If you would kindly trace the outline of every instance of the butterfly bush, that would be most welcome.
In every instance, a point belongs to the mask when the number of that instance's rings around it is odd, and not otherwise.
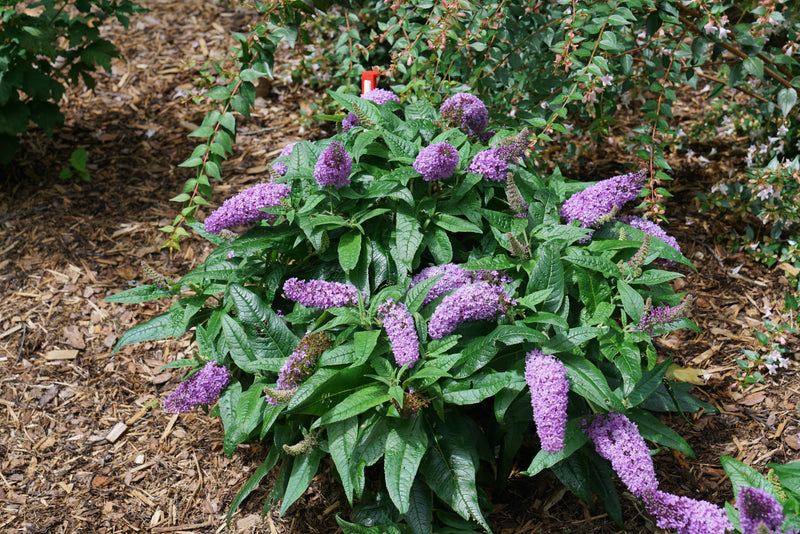
[[[381,105],[391,101],[400,102],[399,97],[392,91],[379,88],[375,88],[361,95],[361,98],[368,100],[376,104]],[[353,128],[360,125],[360,122],[357,116],[352,112],[348,112],[342,123],[342,128],[343,132],[347,132]]]
[[[539,349],[527,353],[525,379],[531,393],[531,400],[534,421],[542,445],[542,449],[552,454],[559,452],[564,446],[564,439],[567,420],[567,409],[569,386],[565,366],[561,361],[550,355],[545,355]]]
[[[387,333],[397,365],[401,367],[405,365],[413,366],[419,357],[419,340],[413,318],[404,304],[390,298],[378,308],[378,315]]]
[[[435,143],[426,147],[419,152],[413,164],[414,169],[421,174],[425,181],[434,181],[448,178],[452,175],[459,161],[459,156],[457,150],[449,143],[443,142],[441,143]]]
[[[327,309],[335,307],[351,306],[358,304],[357,288],[351,284],[318,280],[300,280],[296,278],[288,278],[282,287],[287,298],[308,307]]]
[[[227,368],[215,361],[210,361],[188,379],[177,386],[173,392],[165,399],[164,406],[167,411],[175,413],[187,412],[198,406],[212,404],[218,399],[222,391],[229,383],[231,379]]]
[[[755,534],[759,532],[758,527],[762,525],[770,532],[775,532],[783,523],[785,518],[782,505],[768,492],[762,489],[747,486],[740,489],[736,502],[736,506],[739,511],[739,520],[743,534]]]
[[[265,208],[281,206],[283,198],[290,194],[290,185],[279,183],[261,183],[245,190],[233,197],[228,199],[205,219],[204,223],[206,232],[213,234],[218,234],[224,230],[261,220],[273,222],[278,216],[261,210]]]
[[[648,172],[643,169],[638,172],[615,176],[592,185],[573,195],[563,203],[560,213],[567,223],[578,220],[582,228],[594,228],[607,221],[625,204],[637,198],[643,186]]]
[[[177,300],[165,314],[124,334],[117,346],[190,332],[203,358],[218,360],[212,370],[225,389],[201,387],[202,397],[179,393],[203,382],[203,367],[168,399],[167,407],[185,409],[217,398],[225,434],[222,450],[231,456],[241,442],[258,441],[269,444],[265,466],[274,461],[281,483],[273,491],[283,513],[302,495],[321,464],[332,466],[349,502],[367,501],[380,491],[380,510],[385,518],[421,518],[418,531],[437,532],[445,528],[440,515],[452,512],[490,531],[479,484],[486,479],[501,483],[516,462],[531,418],[541,445],[527,474],[551,467],[556,476],[564,475],[552,460],[565,459],[587,465],[607,461],[662,526],[684,532],[707,532],[715,523],[724,532],[714,505],[660,492],[649,451],[637,427],[625,416],[646,410],[642,390],[661,403],[691,411],[706,407],[678,384],[656,388],[666,377],[668,362],[657,363],[652,337],[690,321],[679,317],[678,297],[654,266],[665,247],[650,247],[650,234],[632,257],[624,233],[584,244],[585,230],[561,224],[564,213],[596,211],[587,221],[595,226],[637,195],[644,173],[615,177],[588,188],[535,165],[536,150],[528,150],[532,131],[488,124],[487,109],[469,92],[447,99],[440,109],[420,97],[402,105],[394,93],[378,91],[363,96],[379,105],[368,105],[370,127],[341,132],[300,150],[288,144],[274,165],[273,182],[257,186],[272,196],[243,204],[256,195],[250,191],[195,226],[217,246],[200,265],[176,281],[150,273],[153,284],[122,292],[116,302],[136,303],[172,294]],[[574,484],[597,491],[597,503],[616,503],[608,469],[595,465],[592,474],[609,478],[596,484],[576,473]],[[358,112],[353,97],[333,90],[330,94],[347,112]],[[262,223],[237,235],[222,227],[248,220]],[[574,430],[588,414],[613,410],[586,423],[588,436]],[[261,479],[252,478],[233,501],[240,503]],[[651,434],[670,435],[658,422],[649,422]],[[366,484],[365,465],[382,472]],[[280,217],[261,211],[280,204]],[[610,504],[606,511],[621,523],[619,513]],[[291,172],[280,165],[291,154]],[[416,515],[416,504],[434,512]],[[669,258],[687,263],[677,250]],[[598,454],[583,444],[592,438]],[[682,446],[677,438],[661,445]],[[585,189],[570,199],[566,192]],[[633,326],[628,317],[643,317]]]
[[[488,110],[482,101],[477,97],[468,93],[457,93],[444,101],[440,108],[440,112],[442,119],[460,128],[469,135],[478,135],[484,131],[488,124]]]
[[[352,171],[352,159],[342,143],[338,141],[333,141],[328,147],[323,150],[316,163],[314,169],[314,177],[318,185],[323,186],[330,186],[336,188],[340,188],[350,184],[350,175]]]

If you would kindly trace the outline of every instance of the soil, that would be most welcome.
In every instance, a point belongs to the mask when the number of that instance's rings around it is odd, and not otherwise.
[[[192,354],[187,338],[138,344],[111,355],[113,345],[124,331],[168,309],[170,301],[121,306],[103,301],[105,296],[148,281],[140,263],[145,262],[165,276],[178,277],[199,263],[210,250],[201,239],[187,238],[178,253],[160,248],[165,236],[158,228],[171,222],[179,206],[167,200],[179,193],[191,171],[178,167],[195,145],[186,135],[199,124],[209,107],[190,103],[208,58],[224,56],[232,44],[229,31],[242,31],[256,19],[253,13],[207,2],[142,0],[150,12],[132,17],[130,29],[104,28],[121,52],[110,72],[99,72],[96,90],[71,89],[62,103],[67,122],[51,139],[36,131],[25,133],[19,158],[0,175],[0,478],[0,531],[16,533],[225,532],[227,507],[266,453],[259,445],[241,445],[230,460],[222,453],[222,423],[200,412],[176,415],[165,412],[160,402],[181,380],[182,372],[160,368],[167,363]],[[699,270],[684,268],[675,288],[695,295],[691,317],[703,331],[682,330],[657,340],[661,359],[670,356],[690,374],[709,375],[695,391],[701,399],[717,407],[719,414],[664,415],[661,419],[689,442],[697,457],[663,450],[654,457],[664,490],[721,504],[732,499],[731,485],[720,466],[720,455],[730,455],[766,473],[768,463],[800,459],[800,433],[797,337],[786,336],[793,364],[753,385],[739,385],[736,380],[743,349],[761,350],[754,332],[765,331],[763,317],[782,322],[783,297],[797,272],[788,266],[769,270],[742,251],[730,252],[717,240],[732,231],[725,219],[697,211],[696,195],[736,161],[718,139],[715,145],[694,147],[698,154],[718,150],[709,163],[672,157],[676,180],[668,188],[677,195],[667,202],[668,230]],[[266,166],[287,142],[326,135],[300,119],[315,94],[308,88],[278,81],[263,89],[252,118],[240,118],[241,135],[214,196],[221,200],[267,177]],[[495,507],[490,517],[497,533],[623,533],[597,503],[584,503],[562,490],[551,474],[527,478],[516,471],[503,491],[490,494]],[[269,507],[262,520],[262,503],[271,483],[269,476],[233,516],[230,531],[273,534],[338,532],[335,516],[348,517],[347,502],[325,466],[304,496],[281,517]],[[577,177],[602,178],[622,170],[627,156],[610,145],[598,148],[597,163],[568,171]],[[61,181],[58,177],[76,146],[88,150],[90,182]],[[623,491],[624,515],[630,532],[658,532],[638,501]],[[692,121],[703,103],[692,99],[676,116]]]

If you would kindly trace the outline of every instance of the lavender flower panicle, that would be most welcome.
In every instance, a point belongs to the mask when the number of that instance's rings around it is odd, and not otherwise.
[[[421,174],[425,181],[434,181],[448,178],[452,176],[459,161],[459,156],[458,152],[454,146],[446,142],[430,144],[420,151],[413,164],[414,169]]]
[[[474,281],[472,273],[459,265],[450,263],[444,265],[427,267],[414,276],[411,283],[412,287],[429,278],[441,274],[443,275],[432,287],[423,301],[423,307],[443,295]]]
[[[333,141],[328,147],[323,150],[316,163],[314,171],[314,177],[318,185],[339,188],[350,184],[350,176],[352,169],[352,159],[342,143],[338,141]]]
[[[351,284],[318,280],[301,281],[297,277],[287,279],[284,283],[283,289],[286,297],[307,307],[314,307],[324,309],[346,306],[353,306],[358,303],[357,288]]]
[[[502,285],[485,282],[477,282],[462,286],[444,298],[434,311],[428,324],[429,335],[433,339],[438,339],[450,334],[463,322],[478,320],[493,320],[505,314],[508,309],[517,303],[505,290]]]
[[[288,170],[286,163],[281,161],[279,161],[272,164],[272,166],[276,173],[280,176],[285,176]],[[279,158],[288,156],[292,154],[294,146],[298,143],[295,141],[288,144],[284,146],[280,153]]]
[[[482,174],[484,178],[497,182],[505,180],[507,177],[508,163],[501,155],[497,148],[490,148],[478,152],[473,158],[467,172]]]
[[[658,484],[649,450],[636,425],[620,412],[612,411],[605,415],[600,415],[593,420],[585,431],[594,444],[597,452],[600,456],[610,461],[615,471],[621,480],[636,497],[643,498],[657,490]]]
[[[657,490],[644,498],[645,506],[650,514],[655,516],[657,527],[682,534],[722,534],[730,531],[734,528],[728,519],[725,510],[709,502],[671,494],[660,490]]]
[[[346,133],[353,128],[360,125],[360,122],[357,116],[352,112],[348,112],[347,116],[343,119],[342,124],[342,131]]]
[[[313,372],[319,357],[323,352],[331,347],[330,338],[326,332],[320,332],[315,334],[308,334],[302,338],[297,347],[284,363],[279,372],[276,384],[278,390],[294,390]]]
[[[538,350],[533,350],[527,354],[525,377],[526,382],[530,389],[533,412],[533,416],[541,443],[542,449],[552,454],[556,453],[563,449],[567,418],[567,408],[569,385],[564,364],[554,356],[544,354]]]
[[[390,101],[400,102],[400,98],[395,93],[390,90],[375,88],[361,95],[361,98],[372,102],[378,105],[382,105]]]
[[[405,305],[392,299],[389,299],[378,307],[378,314],[388,335],[397,366],[408,365],[412,367],[419,357],[419,340],[413,318]]]
[[[561,207],[560,214],[568,223],[574,220],[579,220],[582,228],[594,228],[619,209],[626,203],[637,198],[646,178],[647,171],[643,169],[638,172],[615,176],[592,185],[583,190],[572,195]]]
[[[743,534],[756,534],[758,526],[763,524],[767,529],[776,529],[781,526],[785,518],[781,503],[767,491],[758,488],[746,486],[742,487],[737,498],[736,505],[739,511],[739,519]]]
[[[496,148],[499,157],[504,160],[509,164],[518,162],[524,155],[524,153],[527,148],[530,137],[530,130],[525,128],[518,133],[504,139],[497,143]]]
[[[208,233],[217,234],[223,230],[260,220],[264,220],[270,222],[276,219],[277,215],[264,212],[262,208],[281,206],[283,198],[289,195],[291,186],[281,183],[259,183],[224,201],[223,205],[210,214],[204,221],[205,229]]]
[[[692,300],[691,295],[687,295],[681,304],[674,306],[652,307],[653,306],[646,307],[638,325],[635,329],[645,332],[654,336],[659,329],[667,327],[672,324],[685,317]]]
[[[215,361],[211,361],[185,381],[178,385],[175,389],[164,401],[164,406],[166,410],[173,413],[188,412],[197,406],[211,404],[218,399],[222,391],[230,381],[228,369]]]
[[[442,119],[460,128],[466,133],[471,136],[478,135],[485,130],[488,124],[488,110],[481,100],[477,97],[468,93],[458,93],[453,95],[444,101],[440,108],[440,114]]]

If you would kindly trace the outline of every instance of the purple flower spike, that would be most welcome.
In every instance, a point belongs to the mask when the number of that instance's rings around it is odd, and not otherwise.
[[[382,105],[390,101],[400,102],[400,98],[392,91],[378,88],[369,91],[361,95],[361,98],[376,103],[374,104]]]
[[[217,234],[223,230],[260,220],[274,221],[278,216],[260,210],[263,208],[281,206],[281,199],[290,194],[290,185],[279,183],[261,183],[244,190],[235,196],[226,200],[223,205],[209,215],[204,222],[205,229],[208,233]]]
[[[317,280],[302,281],[296,278],[290,278],[285,281],[283,288],[286,297],[307,307],[314,307],[324,309],[354,305],[358,304],[357,288],[350,284]]]
[[[468,169],[472,173],[482,174],[485,179],[498,182],[506,180],[508,168],[508,163],[501,155],[497,148],[490,148],[479,152],[475,155]]]
[[[347,116],[343,119],[342,124],[342,131],[347,132],[351,129],[355,127],[360,125],[360,122],[357,116],[353,112],[348,112]]]
[[[433,286],[423,301],[423,306],[426,305],[439,297],[460,287],[475,281],[474,273],[465,269],[458,265],[450,263],[445,265],[428,267],[419,272],[412,280],[411,287],[431,277],[441,274],[443,275]]]
[[[478,135],[485,130],[488,124],[488,110],[481,100],[477,97],[468,93],[458,93],[445,100],[440,108],[440,114],[443,119],[452,124],[460,128],[470,136]]]
[[[378,314],[388,335],[397,365],[402,366],[408,364],[411,368],[419,357],[419,341],[413,317],[403,303],[397,302],[392,299],[389,299],[378,307]]]
[[[647,175],[647,171],[643,169],[637,172],[613,177],[599,182],[573,195],[565,201],[561,208],[560,214],[568,223],[574,220],[579,220],[582,228],[592,228],[604,223],[606,218],[610,217],[626,203],[637,198]]]
[[[222,391],[230,381],[228,369],[220,365],[215,360],[207,364],[188,379],[177,386],[173,392],[165,399],[164,406],[166,410],[173,413],[188,412],[197,406],[211,404],[218,399]]]
[[[752,487],[742,487],[737,498],[736,506],[739,511],[739,519],[743,534],[756,534],[758,526],[762,524],[769,529],[776,529],[781,526],[785,518],[782,505],[767,491]]]
[[[676,306],[651,307],[644,312],[636,329],[642,331],[646,332],[651,335],[655,335],[659,329],[667,327],[671,324],[676,322],[685,316],[692,300],[691,295],[687,295],[683,302]]]
[[[417,156],[413,164],[414,169],[421,174],[425,181],[434,181],[448,178],[452,175],[459,161],[459,154],[455,147],[446,142],[431,144],[421,150]]]
[[[350,155],[346,150],[341,142],[337,141],[333,141],[328,147],[324,149],[316,163],[314,171],[314,177],[318,185],[325,187],[330,186],[338,188],[348,185],[350,181],[349,177],[352,170],[352,160]]]
[[[567,408],[569,385],[565,366],[562,362],[553,356],[544,354],[537,349],[528,353],[526,364],[525,378],[530,390],[534,419],[543,450],[553,454],[563,450],[567,417]]]
[[[678,252],[682,251],[676,239],[665,232],[658,224],[643,218],[634,216],[625,216],[616,219],[622,222],[640,230],[650,235],[659,239],[674,249]],[[665,264],[672,265],[676,263],[672,260],[662,260]]]
[[[658,484],[649,450],[644,440],[638,432],[638,427],[624,415],[616,411],[612,411],[606,415],[600,415],[593,420],[586,431],[590,439],[594,442],[597,453],[602,457],[610,461],[615,471],[622,481],[635,496],[642,498],[657,490]]]
[[[478,320],[494,320],[499,316],[504,315],[507,309],[517,303],[505,290],[502,285],[485,282],[478,282],[460,287],[453,293],[445,297],[441,303],[435,310],[428,324],[429,335],[433,339],[438,339],[450,334],[463,322]]]
[[[709,502],[676,495],[657,490],[644,499],[648,512],[656,518],[657,527],[682,534],[722,534],[730,531],[734,528],[728,519],[725,510]],[[750,534],[745,530],[745,534]]]
[[[273,168],[279,176],[284,176],[288,172],[288,168],[285,162],[277,162],[273,164]],[[298,142],[291,142],[283,147],[279,157],[283,157],[291,155],[294,147]]]

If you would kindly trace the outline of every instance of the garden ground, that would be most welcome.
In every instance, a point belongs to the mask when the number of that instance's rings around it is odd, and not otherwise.
[[[148,281],[140,265],[144,261],[161,273],[176,278],[201,262],[210,249],[201,240],[189,238],[177,254],[159,248],[164,236],[157,228],[170,222],[179,206],[166,200],[179,192],[190,171],[177,167],[194,146],[186,135],[198,125],[207,109],[186,102],[207,58],[225,54],[230,46],[229,31],[243,31],[254,15],[206,2],[144,0],[150,12],[133,17],[129,31],[107,29],[122,53],[109,73],[99,73],[97,90],[70,89],[63,103],[67,123],[50,139],[35,131],[25,135],[18,160],[0,175],[0,462],[0,531],[33,533],[112,532],[224,532],[227,506],[266,453],[260,445],[240,446],[232,459],[223,456],[221,422],[198,412],[175,416],[164,411],[160,402],[181,380],[180,370],[159,371],[164,364],[192,354],[188,339],[137,344],[109,354],[122,332],[168,308],[169,302],[122,305],[106,303],[103,297]],[[756,385],[733,389],[743,349],[758,349],[755,331],[764,331],[763,317],[771,311],[777,321],[794,269],[786,266],[769,270],[742,252],[731,253],[717,240],[732,231],[725,219],[697,211],[695,195],[742,158],[732,154],[735,139],[692,148],[696,154],[712,154],[709,164],[672,155],[675,179],[668,187],[676,196],[667,203],[668,229],[700,272],[686,269],[676,288],[696,296],[691,316],[703,332],[679,331],[656,341],[662,357],[711,377],[694,391],[720,413],[663,416],[663,420],[687,439],[697,458],[662,450],[653,457],[664,488],[672,492],[721,504],[732,499],[731,486],[720,466],[719,455],[733,456],[765,473],[767,463],[800,459],[800,427],[797,337],[786,338],[794,364]],[[498,533],[622,533],[598,503],[584,504],[563,490],[549,473],[531,479],[521,475],[534,451],[526,449],[505,490],[490,493],[494,508],[489,518]],[[252,119],[242,119],[236,151],[224,168],[225,181],[214,190],[217,202],[267,178],[266,166],[287,142],[322,135],[302,125],[301,114],[315,95],[308,89],[276,81],[262,92]],[[347,502],[325,463],[306,494],[280,519],[272,509],[261,520],[261,508],[271,480],[267,478],[234,516],[233,531],[264,533],[336,533],[335,515],[348,516]],[[601,179],[624,171],[628,156],[611,143],[598,147],[594,162],[563,169],[573,179]],[[89,150],[91,183],[61,182],[57,177],[76,146]],[[638,502],[623,491],[623,513],[632,532],[658,532]],[[675,110],[677,119],[693,120],[705,105],[697,96]]]

